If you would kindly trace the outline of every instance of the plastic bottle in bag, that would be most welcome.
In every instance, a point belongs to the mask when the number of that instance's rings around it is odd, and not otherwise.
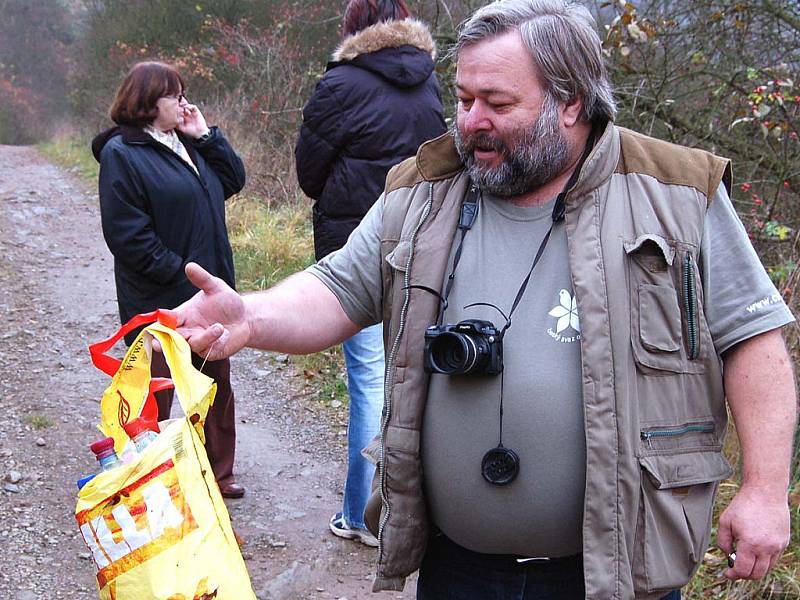
[[[124,425],[125,431],[134,443],[137,452],[141,454],[151,442],[158,438],[158,434],[154,429],[157,425],[141,417],[137,417]]]
[[[100,465],[102,471],[107,471],[122,465],[114,449],[114,438],[108,437],[90,444],[90,447]]]

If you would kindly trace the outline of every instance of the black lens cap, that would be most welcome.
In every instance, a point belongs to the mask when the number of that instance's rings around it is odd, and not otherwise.
[[[484,479],[491,484],[501,486],[509,484],[515,479],[519,471],[519,456],[512,450],[501,445],[486,452],[482,461],[482,474]]]

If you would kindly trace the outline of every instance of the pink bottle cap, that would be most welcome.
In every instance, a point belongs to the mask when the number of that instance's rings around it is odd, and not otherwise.
[[[101,440],[96,441],[90,445],[90,448],[94,454],[98,457],[108,455],[109,451],[113,453],[114,445],[114,438],[108,437]]]

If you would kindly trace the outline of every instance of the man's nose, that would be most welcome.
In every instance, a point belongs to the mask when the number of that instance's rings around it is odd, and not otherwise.
[[[480,132],[486,132],[492,129],[492,123],[488,113],[487,108],[482,102],[475,100],[468,110],[464,110],[462,116],[462,130],[464,134],[469,135]]]

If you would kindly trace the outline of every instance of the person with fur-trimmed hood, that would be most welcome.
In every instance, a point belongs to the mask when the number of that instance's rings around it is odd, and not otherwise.
[[[295,152],[298,181],[303,191],[314,200],[313,217],[315,256],[319,260],[342,246],[383,190],[386,176],[391,167],[416,153],[421,144],[446,132],[439,86],[434,70],[435,44],[427,26],[412,18],[404,0],[349,0],[344,14],[342,31],[343,39],[303,112],[303,121]],[[330,521],[330,531],[339,536],[377,547],[377,540],[364,527],[363,513],[370,491],[374,468],[360,453],[378,432],[383,401],[384,360],[381,324],[363,330],[343,343],[350,399],[348,438],[348,467],[342,512],[335,513]]]

